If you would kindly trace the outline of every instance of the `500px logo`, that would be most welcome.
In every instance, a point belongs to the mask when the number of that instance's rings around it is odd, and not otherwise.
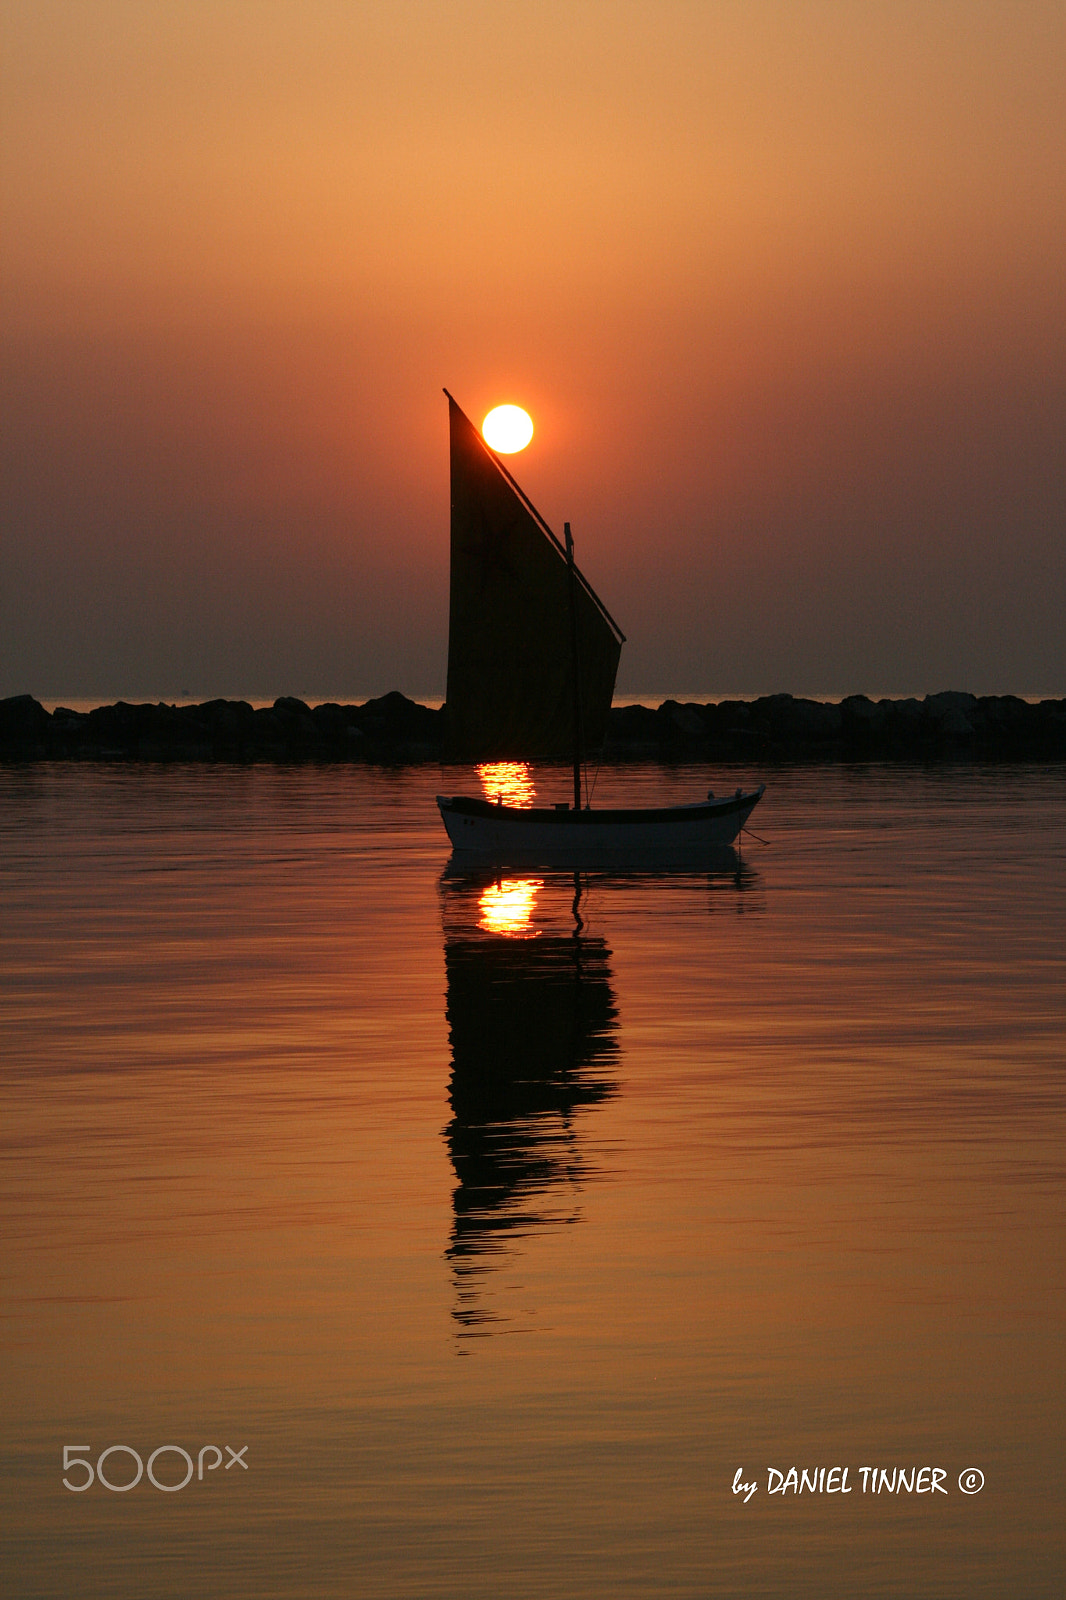
[[[96,1459],[95,1467],[88,1457],[73,1452],[89,1452],[90,1445],[67,1445],[63,1447],[63,1472],[84,1468],[85,1481],[72,1481],[64,1475],[62,1482],[67,1490],[77,1493],[87,1491],[96,1480],[105,1488],[116,1493],[123,1493],[133,1489],[147,1472],[148,1481],[160,1492],[171,1493],[184,1489],[192,1480],[195,1472],[197,1481],[203,1481],[205,1469],[209,1472],[216,1470],[223,1462],[222,1450],[217,1445],[206,1445],[199,1450],[195,1464],[192,1456],[182,1447],[175,1445],[161,1445],[148,1458],[147,1469],[139,1453],[130,1446],[119,1444],[105,1448]],[[105,1472],[105,1463],[115,1455],[132,1457],[135,1474],[127,1481],[113,1481]],[[184,1464],[184,1474],[177,1483],[164,1481],[156,1474],[155,1467],[160,1457],[179,1456]],[[243,1459],[248,1449],[247,1444],[236,1451],[227,1445],[225,1449],[230,1459],[224,1463],[226,1472],[238,1463],[243,1470],[248,1471],[248,1463]],[[171,1462],[169,1476],[173,1473],[175,1463]],[[114,1471],[120,1464],[116,1462],[110,1470]]]

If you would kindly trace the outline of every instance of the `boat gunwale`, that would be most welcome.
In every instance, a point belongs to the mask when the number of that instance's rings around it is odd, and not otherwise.
[[[569,806],[521,808],[507,805],[480,797],[459,795],[451,796],[437,795],[436,800],[442,812],[449,810],[455,814],[520,824],[591,827],[630,824],[658,824],[674,822],[691,822],[722,817],[751,808],[762,795],[765,786],[760,785],[757,789],[731,796],[667,807],[631,807],[575,810]]]

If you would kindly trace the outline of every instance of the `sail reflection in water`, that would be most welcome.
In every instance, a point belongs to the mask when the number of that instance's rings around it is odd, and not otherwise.
[[[596,1172],[582,1152],[580,1110],[616,1093],[617,1015],[606,942],[586,929],[580,913],[580,881],[562,874],[506,880],[445,874],[441,881],[447,986],[447,1012],[452,1058],[449,1098],[453,1115],[445,1134],[456,1180],[449,1256],[457,1295],[454,1313],[462,1336],[505,1331],[514,1317],[491,1303],[489,1275],[512,1258],[514,1243],[531,1233],[577,1220],[577,1195]]]

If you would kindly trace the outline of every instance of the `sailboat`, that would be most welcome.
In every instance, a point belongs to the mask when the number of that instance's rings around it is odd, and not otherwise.
[[[471,795],[436,796],[443,822],[454,850],[499,859],[520,856],[553,861],[622,858],[633,864],[663,853],[688,853],[732,844],[764,792],[764,787],[667,807],[594,808],[582,797],[585,755],[603,744],[624,635],[576,564],[569,522],[560,540],[446,389],[449,406],[451,501],[449,652],[445,717],[445,756],[451,762],[570,761],[573,775],[573,798],[547,806],[516,806]]]

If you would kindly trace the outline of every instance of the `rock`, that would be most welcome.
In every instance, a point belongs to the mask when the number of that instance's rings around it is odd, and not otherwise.
[[[319,733],[328,738],[345,738],[349,726],[348,711],[337,703],[323,703],[312,708],[311,716]]]
[[[973,714],[977,705],[976,697],[966,693],[947,691],[926,696],[924,703],[927,717],[942,737],[957,738],[972,738],[974,733]]]
[[[746,701],[726,700],[718,702],[714,709],[717,714],[717,721],[722,731],[747,730],[752,724],[752,706]]]
[[[366,702],[359,712],[356,725],[370,741],[391,746],[402,752],[416,750],[421,754],[439,750],[443,717],[441,712],[412,701],[395,690],[383,696]]]
[[[273,748],[281,744],[284,734],[284,721],[276,708],[256,708],[253,713],[253,723],[252,728],[253,738],[257,746],[262,745]]]
[[[45,737],[49,729],[51,719],[43,706],[30,695],[20,695],[0,700],[0,742],[13,747],[32,746]]]
[[[668,718],[672,733],[687,742],[707,740],[707,726],[702,713],[702,708],[691,704],[682,704],[668,699],[659,709],[659,714]]]
[[[818,743],[839,737],[842,725],[841,707],[782,694],[759,698],[750,708],[750,717],[753,724],[764,729],[775,742],[796,743]]]
[[[213,700],[197,707],[199,718],[216,738],[226,743],[240,741],[250,733],[254,722],[254,714],[251,705],[244,701]]]
[[[924,703],[927,710],[938,716],[944,714],[961,712],[965,714],[971,712],[978,702],[973,694],[955,691],[944,691],[934,694],[926,695]]]
[[[843,719],[840,705],[806,700],[796,701],[797,714],[803,734],[815,742],[830,741],[839,737],[842,729]]]
[[[875,703],[863,695],[847,696],[840,704],[842,738],[846,743],[869,746],[875,743],[887,720],[887,713],[883,702]]]

